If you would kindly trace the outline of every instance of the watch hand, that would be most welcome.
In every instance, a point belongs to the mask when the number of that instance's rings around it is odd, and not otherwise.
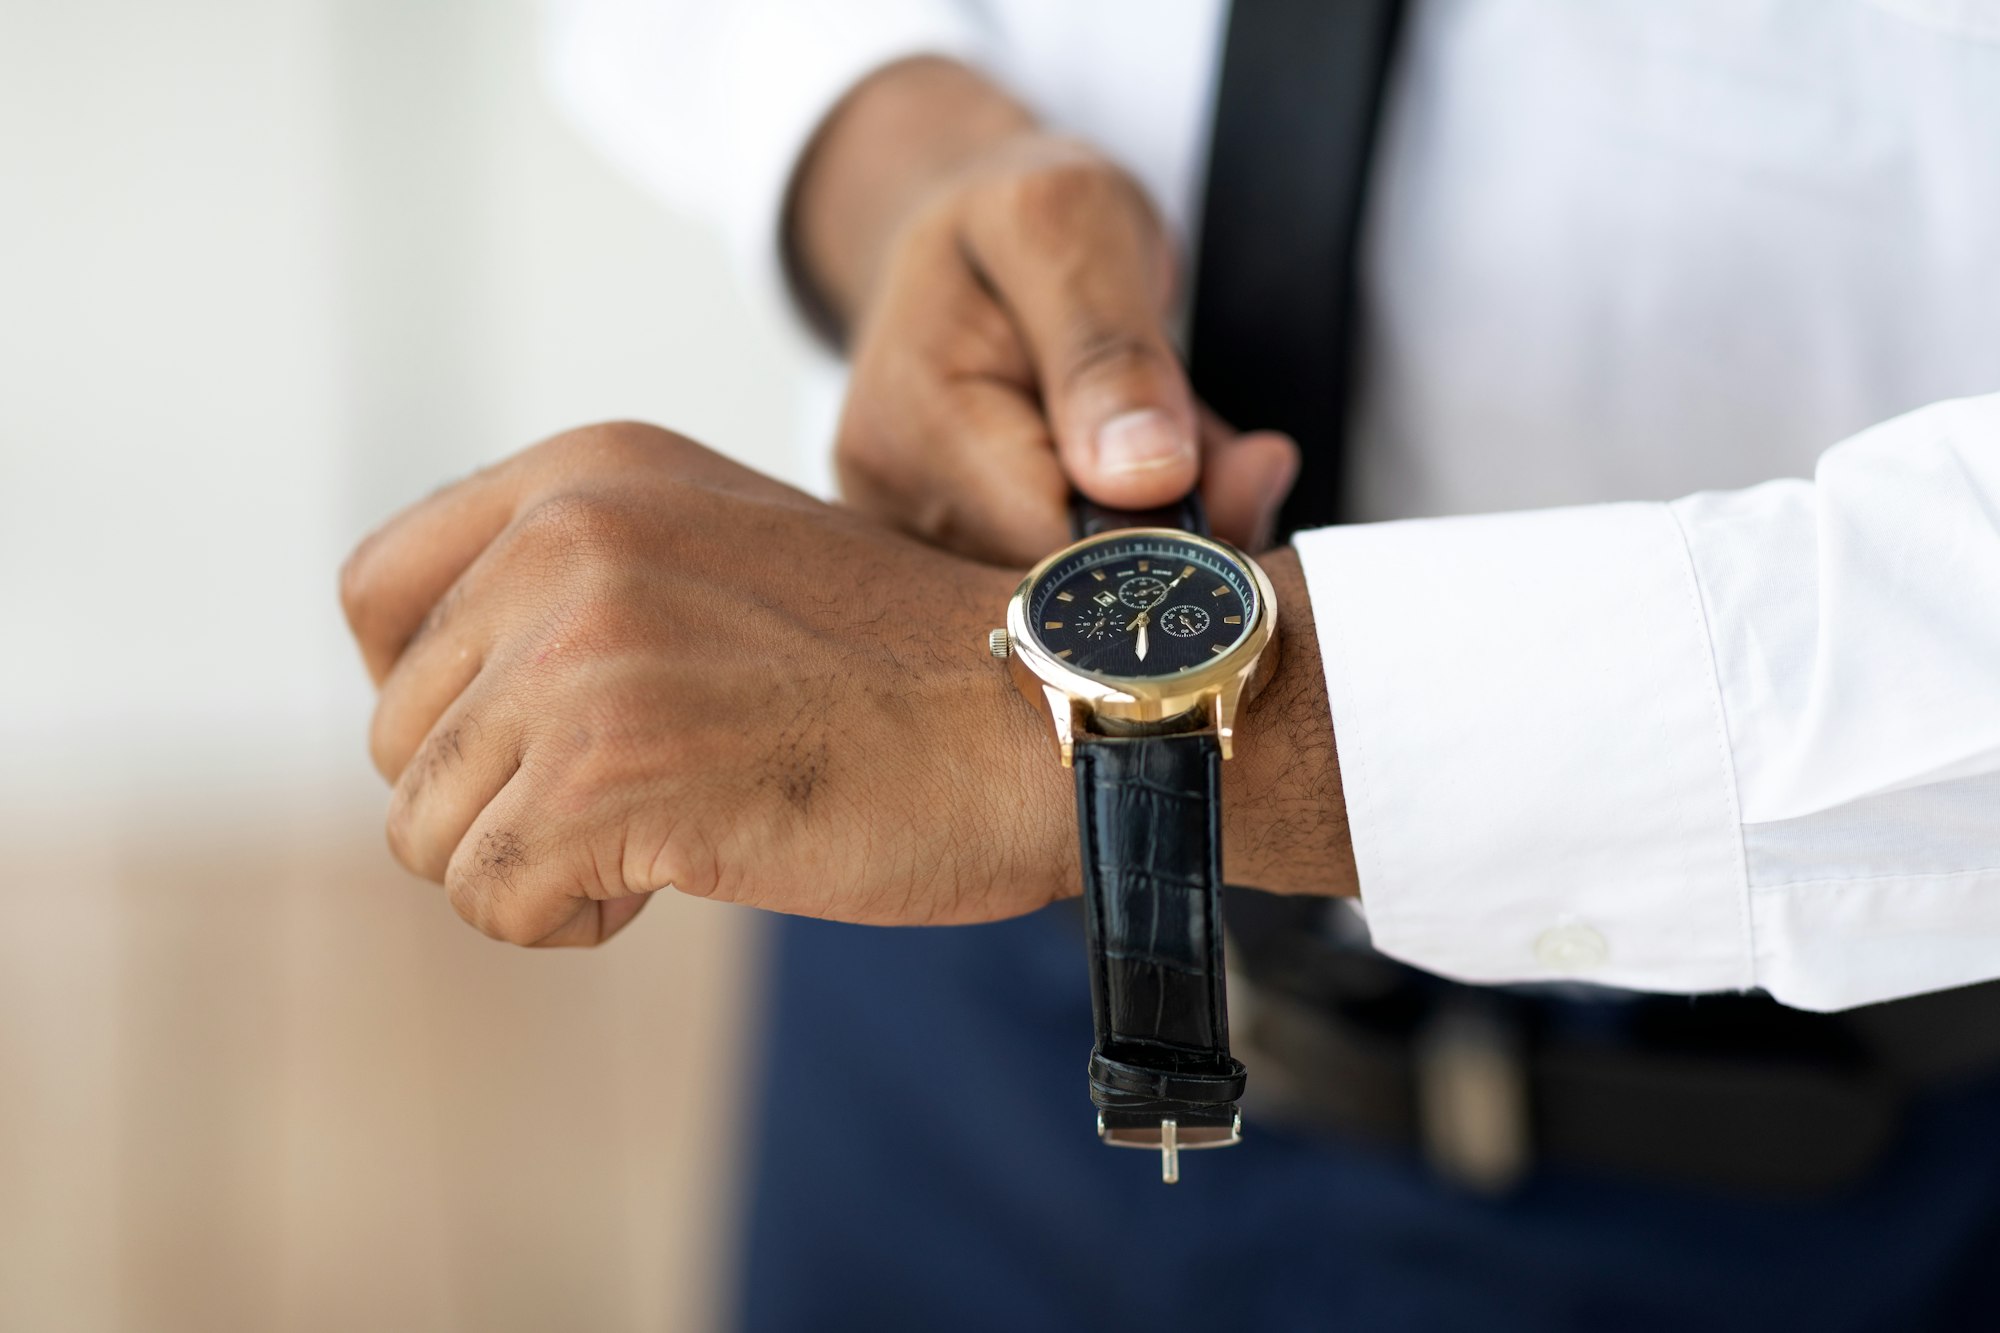
[[[1142,661],[1146,658],[1148,650],[1148,639],[1147,626],[1142,623],[1139,627],[1135,650],[1137,658]]]

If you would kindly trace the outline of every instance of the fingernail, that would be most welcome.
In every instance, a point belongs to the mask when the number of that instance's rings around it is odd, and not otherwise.
[[[1117,416],[1099,428],[1096,439],[1097,464],[1104,473],[1121,474],[1153,470],[1194,462],[1196,444],[1167,413],[1158,409],[1141,409]]]

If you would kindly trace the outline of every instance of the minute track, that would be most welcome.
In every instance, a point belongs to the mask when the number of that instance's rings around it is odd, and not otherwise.
[[[1196,542],[1171,535],[1146,532],[1094,544],[1048,570],[1029,594],[1030,620],[1043,647],[1079,670],[1102,676],[1146,679],[1163,677],[1202,666],[1237,643],[1256,620],[1256,590],[1234,561]],[[1110,618],[1076,611],[1079,604],[1101,607],[1109,600]],[[1168,611],[1178,612],[1171,626],[1160,619]]]

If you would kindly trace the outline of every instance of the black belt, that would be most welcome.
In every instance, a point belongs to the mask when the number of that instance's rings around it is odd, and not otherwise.
[[[2000,1065],[2000,985],[1973,986],[1827,1016],[1788,1009],[1761,995],[1573,998],[1538,988],[1472,987],[1444,981],[1318,930],[1299,930],[1298,903],[1281,903],[1290,925],[1257,934],[1256,894],[1231,890],[1232,959],[1245,973],[1232,980],[1233,1043],[1251,1071],[1253,1122],[1282,1121],[1419,1152],[1450,1180],[1483,1191],[1503,1190],[1540,1165],[1753,1194],[1802,1196],[1827,1193],[1863,1179],[1896,1140],[1907,1102],[1923,1090]]]

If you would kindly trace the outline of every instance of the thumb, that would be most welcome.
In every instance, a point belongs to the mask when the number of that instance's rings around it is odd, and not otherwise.
[[[1143,509],[1174,503],[1195,487],[1201,467],[1193,398],[1175,353],[1158,326],[1155,315],[1134,303],[1134,308],[1113,313],[1102,309],[1055,323],[1066,325],[1045,357],[1044,389],[1050,423],[1065,472],[1073,484],[1093,501],[1116,508]]]
[[[1121,509],[1148,509],[1174,502],[1191,490],[1199,472],[1198,456],[1186,428],[1171,409],[1155,406],[1118,406],[1095,411],[1073,409],[1064,415],[1082,419],[1080,423],[1058,433],[1066,470],[1080,490],[1098,503]]]
[[[1176,356],[1156,327],[1136,322],[1087,331],[1056,364],[1068,366],[1058,374],[1050,399],[1049,416],[1065,471],[1078,489],[1097,503],[1123,509],[1144,509],[1174,503],[1195,487],[1201,466],[1193,401]]]
[[[983,218],[968,229],[977,260],[1023,336],[1064,471],[1073,485],[1099,504],[1121,508],[1148,508],[1171,503],[1191,491],[1200,468],[1194,400],[1177,356],[1164,331],[1163,316],[1173,271],[1167,244],[1141,193],[1120,175],[1107,170],[1056,175],[1031,194],[1043,206],[1030,218]]]

